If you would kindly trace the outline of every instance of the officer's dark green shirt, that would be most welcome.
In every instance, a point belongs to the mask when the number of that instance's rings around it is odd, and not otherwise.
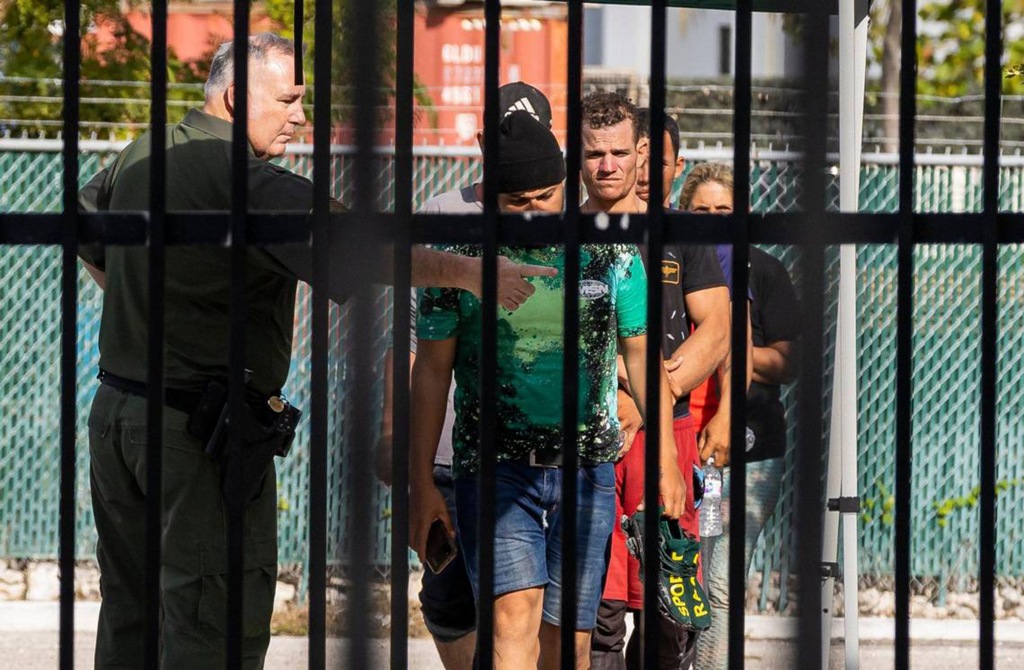
[[[165,309],[165,384],[169,388],[200,392],[210,379],[227,377],[229,342],[230,278],[230,249],[212,245],[167,247]],[[146,380],[148,318],[148,249],[142,245],[82,248],[81,257],[107,273],[99,342],[101,370],[141,383]],[[290,362],[297,274],[293,263],[284,264],[277,253],[252,246],[247,251],[246,280],[246,367],[254,371],[252,386],[266,393],[284,386]],[[197,110],[190,110],[182,122],[167,128],[167,210],[174,212],[228,210],[231,205],[231,123]],[[114,166],[79,194],[84,210],[143,210],[148,208],[150,139],[148,133],[125,148]],[[249,153],[249,210],[254,211],[311,211],[313,185],[307,180]],[[297,253],[310,257],[308,246]]]

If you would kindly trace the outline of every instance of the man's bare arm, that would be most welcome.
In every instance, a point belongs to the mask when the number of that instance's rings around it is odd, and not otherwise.
[[[416,359],[412,372],[411,406],[416,407],[416,411],[411,413],[410,423],[410,545],[423,559],[429,527],[435,519],[442,519],[451,537],[455,535],[454,521],[449,517],[444,499],[434,483],[433,470],[436,453],[445,418],[448,397],[455,357],[457,339],[452,338],[445,340],[419,340]]]
[[[701,461],[707,461],[712,455],[715,459],[715,464],[721,467],[727,466],[731,458],[730,450],[731,446],[730,437],[732,362],[731,349],[716,372],[719,394],[719,404],[715,414],[709,421],[703,432],[699,436],[698,445]],[[745,389],[749,389],[753,369],[750,312],[748,303],[746,334],[747,361],[745,379]]]
[[[784,340],[771,343],[764,347],[754,347],[752,356],[753,362],[753,381],[766,384],[786,384],[792,382],[796,375],[796,363],[794,355],[794,341]]]
[[[417,346],[417,354],[412,368],[411,385],[411,406],[416,407],[410,418],[410,474],[413,485],[432,482],[434,461],[444,422],[456,351],[456,338],[444,340],[420,340]]]
[[[678,398],[690,392],[716,371],[726,356],[729,346],[729,289],[723,286],[688,293],[685,297],[687,312],[696,327],[694,331],[673,353],[668,365],[670,386],[674,397]]]
[[[394,389],[393,377],[394,363],[394,350],[390,348],[386,351],[384,363],[384,391],[380,434],[377,443],[375,468],[378,478],[386,485],[391,486],[391,480],[393,457],[393,413],[394,401],[393,397]],[[415,354],[410,352],[410,373],[415,360]]]
[[[80,259],[83,266],[84,267],[101,290],[105,290],[105,272],[100,270],[94,266]]]
[[[479,298],[482,294],[482,259],[462,256],[418,246],[412,249],[412,285],[423,287],[452,287],[469,291]],[[498,301],[501,306],[511,311],[519,307],[535,292],[535,288],[526,278],[537,276],[555,276],[558,270],[550,267],[517,264],[504,257],[498,256]]]

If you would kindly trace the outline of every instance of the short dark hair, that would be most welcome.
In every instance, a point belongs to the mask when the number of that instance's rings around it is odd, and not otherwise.
[[[640,140],[640,128],[638,123],[636,106],[624,95],[614,92],[596,92],[588,95],[583,99],[582,104],[583,123],[594,129],[604,128],[616,125],[627,120],[632,124],[634,133],[634,144]]]
[[[680,149],[680,132],[678,124],[672,116],[666,113],[664,119],[664,130],[669,133],[671,145],[673,149],[673,153],[678,157]],[[637,113],[637,117],[640,130],[640,137],[650,137],[650,108],[640,108]]]

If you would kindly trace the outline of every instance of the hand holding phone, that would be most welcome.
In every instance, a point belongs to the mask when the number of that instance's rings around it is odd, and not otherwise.
[[[433,573],[437,574],[444,570],[456,557],[458,552],[456,544],[448,532],[443,521],[435,518],[429,529],[426,544],[424,560]]]

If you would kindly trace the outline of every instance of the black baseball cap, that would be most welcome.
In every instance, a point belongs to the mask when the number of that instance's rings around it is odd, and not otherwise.
[[[515,82],[499,87],[499,102],[502,118],[514,112],[519,111],[528,113],[535,119],[549,129],[552,124],[552,115],[550,103],[544,94],[536,88],[523,82]]]

